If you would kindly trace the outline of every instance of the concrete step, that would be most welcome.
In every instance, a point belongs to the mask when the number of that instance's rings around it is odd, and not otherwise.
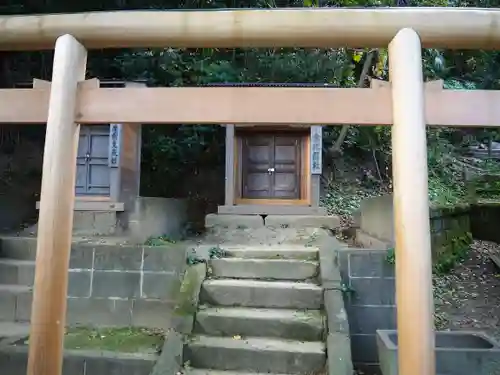
[[[28,336],[30,332],[30,325],[27,323],[5,322],[0,322],[0,336],[1,334],[0,340],[7,337],[11,337]]]
[[[247,372],[243,372],[227,371],[212,370],[204,369],[189,369],[183,371],[183,375],[285,375],[285,374],[257,373],[253,372],[251,373]]]
[[[6,259],[0,259],[0,284],[23,285],[28,286],[32,286],[34,281],[35,266],[35,262],[26,260]]]
[[[228,257],[245,258],[276,259],[290,259],[313,260],[317,260],[319,255],[319,249],[315,247],[308,247],[300,245],[277,245],[273,246],[253,245],[247,246],[224,246],[222,247]]]
[[[212,274],[212,276],[219,277],[251,279],[265,279],[288,280],[304,280],[313,278],[317,276],[319,267],[318,262],[312,261],[293,259],[255,259],[233,258],[224,258],[220,259],[214,259],[210,262]]]
[[[0,240],[0,256],[3,258],[23,260],[35,260],[36,256],[36,245],[37,241],[36,237],[23,237],[7,236],[3,236]]]
[[[267,281],[236,279],[209,279],[204,281],[201,291],[200,298],[201,303],[217,306],[235,306],[277,308],[306,309],[320,309],[323,304],[323,297],[322,288],[312,283],[281,281]]]
[[[32,288],[28,286],[14,285],[0,285],[0,321],[7,321],[11,322],[18,321],[28,321],[31,308],[32,292]]]
[[[232,337],[238,335],[242,337],[271,337],[307,341],[318,341],[322,340],[324,326],[321,312],[317,310],[297,311],[298,310],[278,309],[236,308],[232,307],[216,307],[210,308],[200,309],[196,315],[195,327],[194,329],[196,333],[215,336],[228,336]]]
[[[270,373],[297,374],[313,374],[324,368],[326,359],[325,346],[322,342],[305,342],[252,337],[239,340],[232,338],[204,336],[194,336],[190,342],[185,346],[184,359],[190,361],[190,365],[195,368],[200,368],[222,370]]]

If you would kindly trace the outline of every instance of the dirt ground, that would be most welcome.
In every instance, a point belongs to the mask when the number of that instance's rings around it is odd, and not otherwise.
[[[459,265],[448,275],[434,277],[434,293],[436,305],[436,324],[438,330],[476,330],[483,331],[500,341],[500,271],[489,258],[490,254],[500,255],[500,244],[476,240],[472,245],[467,259]]]

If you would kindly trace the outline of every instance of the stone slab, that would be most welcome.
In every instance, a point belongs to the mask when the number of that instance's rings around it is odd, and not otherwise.
[[[241,370],[267,373],[308,374],[316,373],[324,368],[326,359],[324,343],[320,342],[305,342],[285,340],[275,340],[267,338],[248,338],[240,340],[236,340],[231,337],[194,336],[187,345],[184,352],[185,360],[189,360],[192,366],[198,368],[209,368],[221,370]]]
[[[180,374],[184,363],[183,360],[183,353],[184,339],[183,335],[174,331],[170,331],[166,336],[161,353],[150,375],[167,375]]]
[[[327,228],[332,230],[336,229],[340,227],[340,220],[338,216],[314,215],[268,215],[265,219],[265,224],[267,227],[284,228]]]
[[[214,228],[240,229],[259,228],[264,227],[264,223],[263,218],[259,215],[226,215],[210,214],[205,217],[205,226],[207,229]]]
[[[31,288],[26,286],[14,285],[0,285],[0,320],[7,321],[15,321],[18,308],[18,298],[26,296],[31,300]]]
[[[141,285],[141,272],[124,272],[102,271],[93,271],[92,293],[92,297],[105,298],[111,297],[120,298],[139,298],[141,293],[140,287]]]
[[[36,237],[24,237],[6,236],[1,238],[0,243],[0,253],[2,257],[14,259],[25,260],[35,260],[36,254]]]
[[[0,259],[0,284],[22,285],[31,286],[33,285],[34,279],[35,261],[27,261],[11,259]]]
[[[223,215],[295,215],[326,215],[326,210],[322,207],[299,206],[295,205],[235,205],[231,206],[227,205],[218,207],[218,214]]]
[[[350,282],[350,286],[355,292],[352,296],[350,302],[353,305],[368,305],[375,306],[379,305],[388,306],[395,306],[396,302],[395,279],[391,278],[352,278]]]
[[[188,370],[184,370],[184,375],[283,375],[285,374],[265,373],[267,374],[260,373],[250,372],[252,373],[237,371],[238,372],[232,371],[211,370],[209,369],[186,369]]]
[[[348,316],[344,304],[343,296],[341,291],[337,289],[324,290],[324,304],[326,312],[328,329],[328,333],[336,333],[349,334],[349,329]]]
[[[10,337],[17,337],[22,336],[29,335],[30,329],[30,328],[29,324],[24,323],[4,322],[0,322],[0,326],[1,338]]]
[[[98,351],[76,350],[66,350],[64,354],[62,373],[64,375],[107,374],[105,375],[149,375],[158,357],[157,355],[142,354],[134,353],[117,353]],[[28,352],[28,346],[22,345],[8,345],[0,347],[0,368],[2,368],[2,374],[15,375],[25,375],[27,370]]]
[[[179,293],[175,304],[173,322],[172,326],[175,331],[184,334],[191,334],[194,322],[194,317],[198,308],[202,284],[207,276],[207,267],[205,262],[188,267],[184,275]]]
[[[355,239],[358,244],[362,246],[367,248],[378,249],[388,249],[394,246],[390,242],[384,241],[381,240],[367,233],[360,229],[356,229],[356,235]]]
[[[12,348],[8,347],[7,349],[3,348],[0,351],[0,366],[2,369],[2,374],[15,375],[25,375],[27,371],[27,363],[28,359],[27,346],[25,347]],[[85,367],[84,360],[83,358],[75,358],[65,355],[63,361],[62,375],[85,375],[84,371]]]
[[[85,374],[125,375],[149,375],[151,372],[157,359],[157,355],[135,355],[133,354],[127,357],[122,354],[113,358],[110,354],[98,356],[91,358],[85,358]],[[69,373],[66,375],[74,375]]]
[[[67,295],[70,297],[91,297],[91,283],[92,275],[91,271],[81,270],[83,271],[69,271],[68,280],[68,290]]]
[[[143,249],[141,247],[133,246],[123,246],[101,245],[95,247],[94,254],[94,263],[93,267],[95,270],[136,271],[141,270],[142,264]]]
[[[133,300],[113,300],[105,298],[68,298],[67,303],[67,325],[74,325],[107,326],[127,326],[131,325],[132,304]]]
[[[283,245],[269,246],[249,245],[247,246],[223,246],[223,249],[229,257],[244,258],[275,259],[291,259],[314,260],[318,260],[319,252],[318,248],[312,247],[307,247],[299,245]]]
[[[182,273],[186,260],[186,254],[187,246],[181,243],[179,244],[174,244],[167,246],[157,247],[159,246],[143,246],[143,271],[166,272]]]
[[[349,327],[352,334],[375,335],[376,331],[380,329],[386,330],[395,329],[397,325],[396,307],[386,306],[347,306],[347,311],[349,318]]]
[[[183,375],[283,375],[285,374],[265,373],[267,374],[260,373],[250,372],[252,373],[237,371],[238,372],[232,371],[211,370],[209,369],[187,369],[189,370],[184,370],[184,371]]]
[[[335,237],[323,233],[317,245],[319,247],[320,257],[319,256],[320,264],[320,278],[321,284],[324,289],[335,288],[341,287],[342,281],[339,269],[337,263],[337,252],[344,247]]]
[[[70,269],[92,269],[94,262],[94,245],[90,244],[73,243],[72,246],[70,256],[70,266],[69,264]]]
[[[322,340],[324,325],[324,318],[319,310],[305,310],[252,308],[218,307],[200,309],[196,315],[196,319],[194,332],[200,334],[216,336],[227,336],[231,337],[238,335],[245,337],[251,336],[256,337],[270,337],[306,341],[318,341]]]
[[[131,325],[140,327],[157,328],[168,329],[171,327],[172,317],[174,306],[174,302],[155,300],[138,299],[133,301],[131,320]]]
[[[180,288],[181,282],[181,276],[173,273],[144,273],[142,277],[143,278],[142,283],[141,298],[152,299],[158,299],[168,301],[172,301],[176,298]]]
[[[353,365],[351,357],[351,346],[348,334],[330,333],[327,338],[328,367],[328,375],[349,375],[353,374]]]
[[[365,277],[369,278],[378,277],[390,278],[394,279],[395,275],[395,266],[389,263],[387,259],[388,254],[386,250],[353,249],[352,249],[350,249],[345,251],[348,257],[348,274],[350,278]]]
[[[323,292],[322,288],[310,283],[296,282],[272,281],[240,280],[234,279],[214,279],[203,282],[200,299],[202,303],[206,303],[211,305],[256,307],[279,308],[314,309],[318,309],[322,307],[323,303]]]
[[[285,259],[252,259],[230,258],[224,258],[220,259],[213,259],[210,263],[211,276],[229,278],[252,279],[298,280],[312,279],[318,275],[318,262],[301,260]]]

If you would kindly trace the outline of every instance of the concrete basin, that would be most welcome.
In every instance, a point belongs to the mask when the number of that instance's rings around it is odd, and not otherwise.
[[[500,375],[500,346],[496,341],[485,334],[481,332],[457,331],[435,331],[436,352],[436,372],[440,375]],[[397,356],[398,348],[398,338],[396,330],[377,330],[377,346],[381,371],[383,375],[398,375],[398,360]]]

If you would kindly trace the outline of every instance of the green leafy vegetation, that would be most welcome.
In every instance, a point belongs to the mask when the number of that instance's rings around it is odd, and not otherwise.
[[[153,237],[149,238],[145,243],[146,246],[168,246],[176,243],[177,242],[169,237],[170,236],[162,235],[164,236]]]
[[[294,83],[326,83],[341,87],[367,86],[370,78],[388,79],[388,58],[387,49],[370,50],[361,48],[317,49],[289,48],[257,49],[192,49],[164,48],[160,49],[121,49],[90,52],[87,75],[106,79],[129,80],[142,80],[150,86],[196,86],[214,83],[262,82]],[[147,196],[166,196],[189,197],[201,206],[220,201],[223,188],[224,133],[222,128],[210,125],[186,126],[181,124],[167,127],[143,126],[143,153],[141,193]],[[164,0],[92,0],[84,2],[66,2],[50,0],[39,3],[14,0],[0,7],[0,14],[21,14],[143,9],[191,9],[303,7],[375,7],[398,6],[399,2],[395,0],[279,1],[246,0],[239,3],[217,0],[209,2]],[[500,66],[499,51],[455,51],[427,49],[423,51],[425,79],[443,79],[447,89],[496,89],[500,87]],[[391,186],[389,177],[391,165],[390,129],[386,127],[363,127],[349,126],[336,152],[340,152],[340,158],[358,165],[368,162],[373,185]],[[52,51],[39,52],[14,52],[2,55],[0,62],[0,86],[11,87],[20,82],[29,82],[34,77],[50,80]],[[430,164],[430,198],[441,202],[452,202],[463,197],[463,188],[440,174],[447,171],[439,167],[438,156],[431,156],[436,167]],[[429,130],[429,150],[443,140],[448,140],[453,148],[459,147],[466,138],[482,139],[487,132],[497,138],[497,131]],[[332,211],[352,212],[362,196],[374,194],[370,189],[344,194],[343,200],[337,197],[337,189],[344,188],[336,182],[323,202]],[[498,2],[470,1],[412,0],[403,4],[413,6],[445,6],[498,7]],[[341,127],[332,126],[327,129],[325,137],[325,165],[333,168],[331,149],[341,133]],[[10,138],[17,139],[20,132],[35,139],[43,139],[43,129],[38,127],[31,129],[12,129]],[[25,168],[10,166],[4,172],[15,177],[19,171],[25,172]],[[41,163],[30,171],[39,178]],[[450,150],[444,150],[439,143],[437,148],[448,155]],[[160,181],[176,181],[176,183],[157,183]],[[12,178],[1,179],[8,182]]]
[[[435,257],[433,264],[433,273],[437,275],[441,275],[449,273],[458,263],[463,261],[466,257],[473,239],[471,233],[467,232],[466,234],[452,238],[444,250],[439,252]],[[390,264],[395,264],[396,258],[396,253],[394,248],[387,249],[386,261]]]
[[[436,262],[434,264],[434,272],[437,274],[446,274],[450,272],[458,263],[463,261],[467,255],[472,241],[472,237],[471,233],[466,233],[465,235],[458,237],[453,238],[450,243],[449,250],[440,255]]]
[[[99,350],[132,353],[156,353],[160,351],[162,347],[164,339],[164,332],[158,329],[134,328],[130,327],[124,328],[99,328],[78,327],[74,328],[69,328],[66,333],[64,345],[66,349],[87,350]]]
[[[213,49],[155,48],[151,49],[118,49],[90,52],[88,64],[88,76],[126,81],[140,80],[151,86],[198,86],[216,83],[314,83],[345,87],[367,87],[371,78],[388,80],[388,49],[342,48],[332,49],[277,48]],[[221,127],[209,125],[190,126],[180,124],[169,126],[143,126],[143,137],[141,177],[141,194],[147,196],[188,197],[201,211],[221,202],[224,189],[224,131]],[[364,198],[384,193],[392,189],[391,173],[392,163],[390,128],[381,126],[360,127],[348,126],[327,126],[324,133],[324,192],[322,202],[329,212],[347,216],[352,214]],[[163,0],[91,0],[84,2],[66,2],[50,0],[39,3],[13,0],[0,7],[0,14],[27,14],[142,9],[207,9],[230,8],[337,7],[431,6],[499,7],[500,1],[464,0],[456,1],[434,0],[415,0],[400,2],[395,0],[277,1],[247,0],[239,3],[216,0],[211,2]],[[462,174],[471,160],[464,161],[462,150],[472,144],[500,140],[498,130],[438,128],[428,130],[429,197],[431,204],[452,205],[467,198],[468,191]],[[424,76],[426,80],[443,80],[445,89],[500,89],[500,51],[467,51],[423,49]],[[17,148],[20,138],[38,142],[36,147],[29,147],[39,154],[27,169],[25,161],[13,161],[7,156],[1,181],[10,186],[39,186],[44,129],[37,127],[8,128],[2,135],[2,156]],[[37,52],[8,52],[0,57],[0,86],[11,87],[20,82],[30,82],[32,78],[51,79],[52,51]],[[476,189],[481,198],[499,197],[490,190],[500,188],[496,182]],[[486,174],[500,169],[495,161],[472,163]],[[159,246],[170,243],[168,238],[149,239],[148,245]],[[33,189],[25,193],[34,199],[39,192]],[[35,182],[25,182],[27,174]],[[0,194],[10,189],[0,186]]]
[[[227,255],[226,251],[221,248],[217,246],[208,249],[208,258],[211,259],[218,259],[226,257]],[[187,265],[192,265],[205,262],[205,259],[199,256],[193,248],[188,254],[186,260]]]

